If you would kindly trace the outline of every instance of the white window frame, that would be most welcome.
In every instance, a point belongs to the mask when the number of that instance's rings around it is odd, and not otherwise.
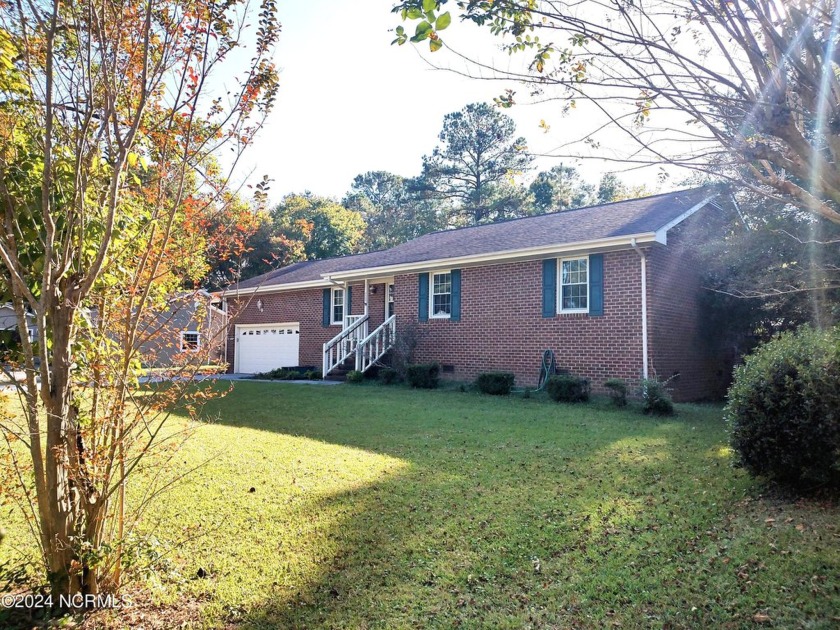
[[[588,314],[591,303],[591,296],[589,291],[590,275],[590,262],[588,254],[587,256],[577,256],[573,257],[559,258],[557,264],[557,312],[561,314],[570,314],[581,313]],[[583,284],[586,288],[586,292],[587,304],[586,308],[563,308],[563,263],[571,261],[581,261],[586,260],[586,283],[569,283],[568,286]]]
[[[196,330],[186,330],[180,332],[180,346],[181,352],[198,352],[201,348],[201,332]],[[196,335],[196,343],[195,347],[189,346],[185,343],[185,335],[192,334]]]
[[[345,289],[340,287],[332,287],[330,295],[330,321],[331,325],[343,325],[347,314],[346,295]],[[336,305],[335,300],[337,293],[341,293],[342,297],[341,303],[342,311],[342,318],[338,320],[335,320],[335,311]]]
[[[395,304],[395,300],[391,299],[394,297],[394,291],[395,291],[393,282],[385,282],[385,296],[384,315],[386,320],[390,317],[389,312],[389,305]]]
[[[448,270],[443,270],[429,273],[429,319],[451,319],[452,305],[452,269]],[[450,312],[447,314],[434,314],[434,278],[438,275],[446,275],[446,274],[450,275],[450,293]],[[440,295],[447,295],[445,294],[437,294]]]

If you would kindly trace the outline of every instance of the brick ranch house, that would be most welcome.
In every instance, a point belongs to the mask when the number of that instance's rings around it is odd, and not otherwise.
[[[325,375],[346,360],[355,358],[356,368],[364,371],[384,356],[401,335],[411,334],[417,342],[413,361],[441,363],[444,377],[467,381],[486,371],[513,371],[519,386],[536,386],[544,350],[553,349],[559,367],[590,379],[595,391],[603,391],[603,382],[611,377],[634,381],[649,375],[669,380],[677,401],[719,397],[730,369],[703,339],[697,243],[705,222],[718,213],[715,189],[697,188],[643,198],[429,234],[384,251],[294,264],[239,283],[223,293],[231,320],[227,338],[227,354],[231,372],[255,373],[283,366],[322,366]]]

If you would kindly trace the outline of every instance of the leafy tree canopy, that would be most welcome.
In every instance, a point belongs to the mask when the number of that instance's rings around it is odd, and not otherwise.
[[[475,103],[445,116],[439,138],[440,143],[430,156],[424,156],[421,184],[426,193],[433,199],[453,201],[456,215],[453,222],[464,221],[471,225],[515,215],[521,205],[514,182],[515,177],[528,171],[532,162],[524,138],[515,136],[515,124],[510,117],[486,103]]]
[[[272,246],[275,256],[282,265],[303,260],[320,259],[358,253],[363,243],[365,224],[363,217],[358,211],[349,209],[331,199],[305,192],[286,196],[271,213],[273,231]]]
[[[459,53],[479,77],[509,78],[525,83],[530,94],[563,102],[563,111],[572,111],[577,101],[584,101],[604,117],[606,125],[629,150],[619,160],[635,164],[669,164],[715,174],[772,198],[781,199],[835,223],[840,223],[840,60],[840,5],[834,0],[743,0],[735,3],[716,0],[657,0],[638,2],[607,0],[596,3],[573,3],[550,0],[459,0],[403,0],[392,10],[418,26],[412,38],[403,26],[397,28],[396,44],[428,41],[433,52],[445,46],[440,33],[456,18],[499,36],[503,51],[524,55],[522,68],[513,64],[497,69],[470,59],[470,50]],[[603,147],[596,130],[581,133],[581,141],[596,150]],[[514,105],[515,93],[509,92],[498,100],[504,106]],[[602,157],[616,160],[614,139]],[[457,7],[456,17],[447,9]]]
[[[385,171],[369,171],[355,177],[350,190],[345,197],[343,205],[360,213],[365,222],[364,248],[369,251],[389,248],[427,233],[441,229],[443,225],[439,206],[419,192],[421,188],[416,182]]]

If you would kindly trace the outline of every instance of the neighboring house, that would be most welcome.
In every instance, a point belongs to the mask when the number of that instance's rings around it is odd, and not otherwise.
[[[138,333],[143,340],[139,347],[144,365],[155,367],[167,367],[197,360],[202,363],[223,364],[227,362],[226,354],[225,335],[227,324],[227,315],[220,307],[222,301],[204,290],[177,295],[169,300],[166,310],[151,314],[148,320]]]
[[[17,318],[13,307],[11,303],[0,304],[0,331],[12,331],[17,332],[18,328]],[[26,314],[28,338],[34,342],[37,338],[37,326],[35,322],[35,316],[30,313]]]
[[[648,375],[670,380],[677,400],[694,400],[719,396],[729,369],[704,340],[699,299],[701,269],[696,256],[698,235],[707,232],[703,224],[719,213],[713,188],[699,188],[650,197],[429,234],[387,250],[339,258],[298,263],[240,283],[224,293],[231,319],[227,347],[232,371],[247,373],[294,365],[323,366],[325,374],[349,356],[362,371],[381,358],[400,335],[410,335],[417,341],[414,362],[440,362],[445,377],[470,381],[483,371],[511,371],[519,386],[536,386],[544,349],[554,350],[559,367],[590,379],[596,391],[603,391],[603,382],[611,377],[634,381]]]

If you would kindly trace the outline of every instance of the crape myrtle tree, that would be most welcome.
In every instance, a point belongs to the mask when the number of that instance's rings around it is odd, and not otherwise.
[[[840,59],[838,48],[840,8],[835,0],[735,0],[675,0],[578,2],[543,0],[404,0],[393,8],[410,27],[397,26],[395,43],[428,41],[433,52],[444,47],[442,32],[457,18],[497,35],[505,52],[523,55],[522,64],[496,68],[465,51],[456,51],[471,67],[473,76],[504,78],[523,82],[537,99],[558,99],[567,111],[584,102],[602,116],[603,125],[614,133],[610,143],[599,142],[597,133],[582,132],[579,139],[603,159],[618,159],[628,165],[673,165],[711,173],[776,200],[782,200],[835,223],[840,223]],[[502,105],[512,105],[516,96],[511,91],[498,99]],[[626,154],[616,158],[615,147],[628,146]]]
[[[165,311],[167,296],[206,275],[205,254],[210,246],[195,224],[231,202],[224,172],[212,156],[225,145],[230,165],[250,142],[275,98],[278,78],[270,60],[279,29],[273,0],[263,0],[251,22],[246,1],[228,0],[78,2],[9,1],[0,3],[0,197],[3,227],[0,231],[0,287],[15,309],[19,330],[26,330],[26,311],[33,313],[39,334],[35,343],[22,336],[21,365],[26,377],[20,388],[23,411],[22,429],[15,417],[3,418],[3,500],[16,500],[24,509],[42,554],[46,576],[54,596],[114,591],[120,586],[130,535],[140,512],[160,486],[153,467],[171,464],[181,430],[167,426],[168,411],[178,402],[186,414],[194,413],[202,391],[190,395],[183,383],[166,384],[138,395],[141,331],[149,329],[150,310]],[[221,63],[228,59],[245,59],[237,75]],[[127,484],[138,482],[134,505],[128,506]],[[245,35],[249,38],[248,54],[235,53]],[[214,91],[216,76],[225,81],[227,91]]]
[[[474,103],[445,116],[439,138],[440,143],[429,156],[423,157],[423,170],[420,180],[421,189],[430,199],[453,202],[455,215],[451,219],[452,224],[477,224],[517,215],[525,202],[520,189],[514,182],[514,178],[527,172],[532,162],[524,138],[515,136],[515,122],[497,108],[485,103]]]

